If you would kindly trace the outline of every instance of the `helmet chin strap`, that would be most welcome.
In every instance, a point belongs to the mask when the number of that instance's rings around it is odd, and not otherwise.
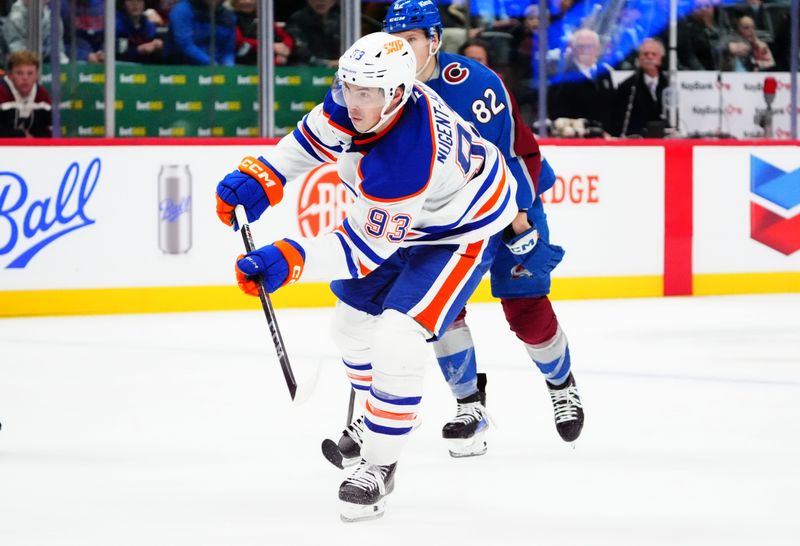
[[[377,132],[386,124],[387,120],[393,116],[398,110],[402,104],[402,100],[391,112],[385,112],[391,103],[391,97],[388,102],[384,106],[381,112],[380,118],[376,124],[373,127],[363,133],[370,133]]]
[[[419,77],[426,69],[431,60],[435,58],[436,55],[441,47],[442,44],[441,39],[435,48],[431,40],[429,44],[428,56],[425,62],[421,68],[416,71],[416,76]]]

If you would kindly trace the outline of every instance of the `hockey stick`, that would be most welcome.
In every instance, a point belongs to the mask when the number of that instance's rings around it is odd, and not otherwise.
[[[352,422],[354,409],[355,395],[355,390],[351,386],[350,392],[348,408],[347,415],[346,426]]]
[[[323,440],[321,447],[321,451],[326,460],[338,468],[343,470],[345,467],[344,458],[338,446],[338,443],[331,439],[327,438]],[[345,426],[346,429],[351,423],[353,418],[355,399],[355,389],[351,387],[350,392],[347,415]]]
[[[276,316],[268,293],[262,280],[261,276],[258,280],[259,290],[259,296],[269,328],[271,336],[286,383],[292,400],[295,404],[300,404],[306,401],[312,392],[319,374],[318,366],[313,381],[309,383],[308,388],[304,387],[298,390],[298,384],[295,378],[278,325]],[[239,225],[246,251],[251,252],[255,250],[251,232],[243,205],[236,205],[235,210],[236,219]]]

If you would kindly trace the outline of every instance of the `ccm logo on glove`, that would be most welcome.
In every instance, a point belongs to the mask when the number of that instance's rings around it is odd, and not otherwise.
[[[277,205],[283,198],[283,186],[280,181],[271,179],[269,175],[273,171],[263,163],[254,157],[249,156],[242,159],[238,168],[240,172],[247,174],[259,181],[268,199],[271,206]]]
[[[538,232],[534,227],[515,237],[506,243],[507,246],[512,253],[516,255],[523,255],[533,250],[539,238]]]

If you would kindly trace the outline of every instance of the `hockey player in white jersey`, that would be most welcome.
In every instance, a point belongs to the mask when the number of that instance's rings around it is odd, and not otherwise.
[[[415,59],[407,41],[381,32],[362,37],[340,57],[336,83],[323,102],[302,119],[295,131],[262,157],[246,159],[217,185],[217,212],[223,223],[234,224],[233,207],[242,204],[251,222],[280,201],[285,182],[324,162],[337,162],[339,177],[355,198],[347,216],[334,233],[311,239],[284,239],[239,258],[236,264],[239,285],[246,293],[257,294],[255,278],[261,275],[269,292],[300,279],[303,273],[324,273],[340,279],[356,279],[346,294],[338,294],[333,331],[349,376],[365,388],[358,390],[364,411],[362,444],[357,468],[338,488],[346,522],[382,515],[386,496],[393,490],[396,465],[402,449],[416,422],[428,354],[427,341],[440,336],[460,311],[493,261],[503,230],[516,215],[516,183],[497,149],[447,106],[435,92],[415,80]]]
[[[549,300],[550,273],[559,263],[564,253],[561,247],[550,244],[548,224],[540,195],[554,184],[555,174],[541,154],[531,130],[522,122],[513,99],[498,76],[488,68],[466,57],[439,51],[443,27],[435,0],[398,0],[389,7],[384,22],[385,31],[408,41],[417,58],[417,77],[441,96],[448,105],[480,131],[481,137],[496,144],[518,184],[515,197],[519,211],[507,231],[509,235],[499,249],[490,271],[492,294],[500,299],[508,323],[543,376],[551,399],[556,430],[561,438],[568,442],[576,441],[583,429],[584,411],[573,373],[568,341]],[[442,428],[442,435],[448,442],[451,455],[455,457],[482,455],[487,451],[486,433],[489,422],[486,407],[486,375],[477,372],[476,353],[469,328],[465,320],[465,308],[433,345],[440,367],[457,402],[456,415]],[[358,416],[345,429],[337,442],[330,440],[323,441],[323,453],[330,462],[342,468],[358,461],[363,427],[362,417]],[[346,294],[352,281],[338,280],[331,285],[339,294]],[[364,388],[358,380],[357,370],[353,370],[351,385],[357,391]]]

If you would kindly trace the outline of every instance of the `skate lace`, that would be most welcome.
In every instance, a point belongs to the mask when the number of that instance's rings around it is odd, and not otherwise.
[[[384,481],[388,470],[381,466],[377,465],[373,465],[362,459],[359,466],[348,480],[350,484],[359,488],[365,491],[369,491],[373,489],[378,489],[381,494],[385,493],[385,485]]]
[[[457,414],[451,422],[455,422],[459,423],[468,424],[472,422],[479,422],[489,416],[485,408],[480,402],[472,402],[468,403],[457,403]]]
[[[582,404],[575,386],[571,386],[564,389],[558,390],[550,390],[550,395],[554,408],[555,423],[560,423],[575,420],[578,418],[577,409],[582,408]]]
[[[364,418],[365,417],[361,416],[347,426],[344,432],[353,440],[360,445],[364,444],[363,443],[362,434],[364,431]]]

